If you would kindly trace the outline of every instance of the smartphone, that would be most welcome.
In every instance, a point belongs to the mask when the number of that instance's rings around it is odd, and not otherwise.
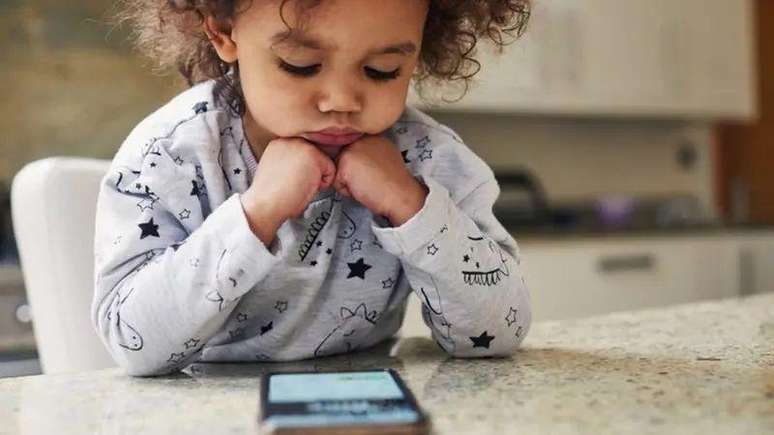
[[[414,397],[396,372],[390,368],[375,370],[323,372],[277,372],[264,375],[261,380],[260,407],[260,424],[264,430],[276,434],[423,434],[429,433],[429,419],[418,406]]]

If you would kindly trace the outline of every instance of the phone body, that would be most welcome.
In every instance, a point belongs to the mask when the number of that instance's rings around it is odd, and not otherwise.
[[[259,425],[268,432],[279,435],[296,434],[427,434],[430,427],[429,419],[419,407],[413,395],[397,373],[391,369],[354,370],[327,372],[275,372],[264,375],[261,380]]]

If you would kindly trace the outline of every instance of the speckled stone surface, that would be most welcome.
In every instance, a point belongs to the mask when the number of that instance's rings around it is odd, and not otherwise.
[[[509,359],[451,360],[427,337],[407,337],[358,354],[286,364],[198,364],[175,376],[143,379],[130,378],[117,369],[77,374],[24,377],[0,380],[0,433],[257,433],[259,375],[269,370],[322,370],[391,367],[400,373],[433,420],[435,434],[570,433],[609,434],[635,433],[644,434],[774,434],[774,293],[738,299],[709,302],[570,321],[535,324],[521,351]]]

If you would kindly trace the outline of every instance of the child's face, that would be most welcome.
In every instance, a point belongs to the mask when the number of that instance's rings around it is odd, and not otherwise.
[[[269,1],[253,0],[252,5],[235,18],[230,40],[223,44],[214,43],[222,58],[227,61],[239,60],[240,76],[247,107],[245,124],[254,146],[263,146],[272,138],[298,136],[332,127],[349,128],[368,134],[378,134],[390,127],[399,117],[404,109],[410,78],[417,64],[429,2],[422,0],[324,0],[305,17],[300,32],[280,41],[281,35],[288,30],[279,14],[279,0]],[[284,9],[284,17],[295,32],[299,30],[294,0],[290,0]]]

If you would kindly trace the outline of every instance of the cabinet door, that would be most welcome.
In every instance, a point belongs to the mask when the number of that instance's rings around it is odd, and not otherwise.
[[[523,244],[524,265],[533,305],[534,319],[541,320],[580,317],[624,310],[633,310],[737,295],[739,279],[737,253],[734,241],[723,239],[710,239],[689,238],[654,240],[621,239],[607,242],[591,241],[587,242]]]
[[[774,234],[765,233],[739,237],[738,248],[740,275],[740,292],[744,295],[755,294],[769,292],[774,292]]]
[[[495,55],[488,47],[479,51],[482,69],[467,96],[459,102],[437,106],[441,110],[460,110],[589,115],[750,118],[755,114],[754,94],[753,11],[751,0],[626,0],[543,0],[534,3],[530,25],[523,39],[508,47],[502,56]],[[413,92],[409,102],[421,105]]]

